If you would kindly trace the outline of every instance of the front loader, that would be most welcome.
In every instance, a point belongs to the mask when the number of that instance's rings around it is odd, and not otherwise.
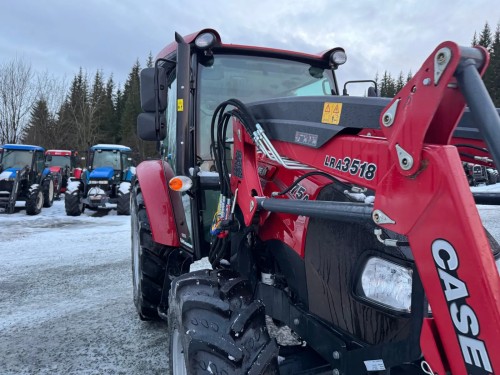
[[[498,194],[471,193],[456,140],[471,132],[482,135],[473,141],[496,167],[500,162],[500,118],[481,80],[490,58],[482,47],[468,48],[448,41],[438,45],[408,84],[392,99],[380,98],[373,89],[367,97],[340,95],[336,74],[347,57],[341,47],[317,55],[223,43],[215,30],[207,29],[184,37],[179,36],[158,55],[155,66],[141,72],[141,102],[144,112],[138,118],[138,135],[145,140],[160,142],[161,158],[140,163],[132,188],[132,259],[134,302],[141,320],[165,319],[168,323],[169,374],[500,374],[500,357],[496,355],[500,334],[500,246],[482,224],[476,204],[499,205]],[[206,260],[206,269],[189,271]]]

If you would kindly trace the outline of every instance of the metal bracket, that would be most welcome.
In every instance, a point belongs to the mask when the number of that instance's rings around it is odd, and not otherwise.
[[[372,218],[375,223],[378,224],[395,224],[396,222],[386,215],[386,214],[379,210],[374,210],[372,214]]]
[[[412,168],[413,166],[413,159],[411,155],[407,152],[398,144],[395,145],[399,162],[400,166],[403,170],[408,170]]]
[[[439,49],[434,58],[434,85],[438,84],[443,73],[451,60],[452,54],[450,49],[446,47]]]
[[[394,102],[388,109],[384,114],[382,118],[382,124],[386,127],[390,127],[393,123],[395,118],[398,105],[400,101],[400,99],[398,99],[394,101]]]

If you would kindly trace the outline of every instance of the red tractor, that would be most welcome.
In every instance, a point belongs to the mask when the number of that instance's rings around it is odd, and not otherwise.
[[[141,320],[164,319],[168,321],[170,374],[500,374],[500,356],[496,356],[500,334],[500,247],[482,224],[476,203],[499,204],[498,195],[471,194],[457,146],[450,144],[455,131],[474,128],[482,136],[481,147],[496,166],[500,161],[500,118],[480,78],[490,61],[486,49],[461,47],[449,41],[439,45],[395,98],[359,97],[340,95],[336,71],[347,59],[343,49],[335,48],[318,55],[223,43],[216,30],[207,29],[184,37],[179,36],[158,55],[154,66],[141,72],[141,102],[144,112],[138,116],[138,135],[145,140],[160,142],[161,159],[141,162],[133,182],[131,216],[134,302]],[[206,269],[189,272],[191,264],[208,261]]]
[[[47,163],[54,177],[55,196],[59,197],[60,194],[65,192],[69,181],[72,176],[79,179],[83,168],[77,168],[77,162],[78,152],[73,150],[58,150],[52,149],[46,151],[45,155]]]

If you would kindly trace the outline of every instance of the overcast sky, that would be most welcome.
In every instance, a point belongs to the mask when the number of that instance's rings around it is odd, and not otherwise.
[[[112,73],[116,83],[123,85],[133,64],[138,58],[143,66],[150,52],[155,56],[164,46],[172,41],[175,31],[185,35],[206,27],[216,28],[224,43],[247,44],[303,51],[313,53],[339,46],[346,48],[348,62],[339,72],[340,83],[348,79],[373,79],[376,73],[382,74],[386,70],[396,77],[401,70],[405,75],[411,70],[414,74],[426,58],[441,41],[451,40],[464,45],[470,45],[474,32],[480,33],[487,21],[494,32],[500,20],[500,8],[495,0],[400,0],[394,1],[346,0],[318,0],[310,1],[288,0],[87,0],[0,0],[0,65],[20,57],[38,70],[71,80],[81,67],[92,76],[100,69],[107,79]]]

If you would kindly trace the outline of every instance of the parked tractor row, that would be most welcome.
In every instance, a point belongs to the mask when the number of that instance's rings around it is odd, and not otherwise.
[[[27,215],[36,215],[40,213],[43,207],[51,207],[54,199],[58,199],[62,193],[65,197],[65,208],[67,216],[79,216],[84,210],[86,206],[91,209],[108,208],[115,208],[109,204],[115,205],[118,215],[130,215],[130,182],[135,173],[131,155],[132,150],[126,146],[110,144],[98,144],[89,148],[87,156],[79,159],[77,150],[46,150],[40,146],[12,144],[6,144],[0,147],[0,212],[14,213],[17,202],[23,202]],[[86,166],[82,168],[78,166],[79,161],[86,161]]]

